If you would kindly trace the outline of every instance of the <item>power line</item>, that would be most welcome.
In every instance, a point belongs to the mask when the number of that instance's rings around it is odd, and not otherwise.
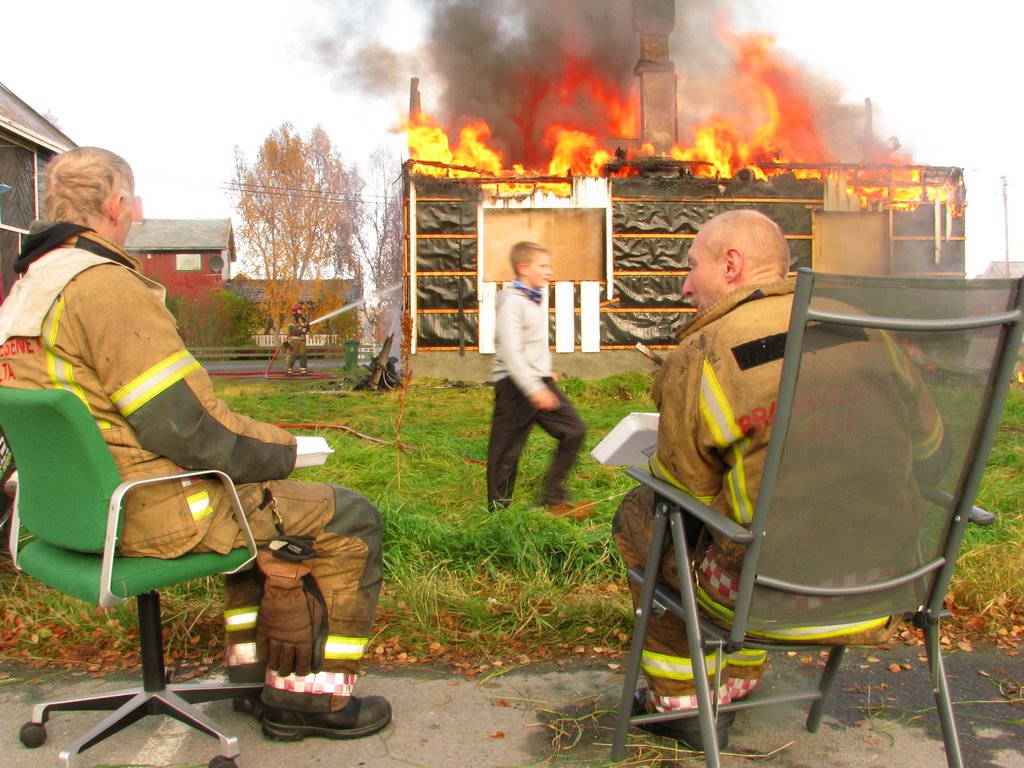
[[[338,203],[351,203],[357,201],[368,203],[386,203],[397,199],[397,197],[371,193],[331,195],[312,188],[256,184],[239,184],[232,182],[145,176],[140,176],[136,179],[219,190],[234,193],[245,191],[283,197],[296,196],[304,200],[321,200]]]

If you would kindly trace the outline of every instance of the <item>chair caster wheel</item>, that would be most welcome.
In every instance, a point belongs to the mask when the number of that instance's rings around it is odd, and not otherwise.
[[[211,759],[208,765],[208,768],[237,768],[235,759],[218,755]]]
[[[20,741],[25,747],[32,748],[37,748],[43,744],[47,738],[47,734],[45,726],[41,723],[27,722],[21,728],[19,734]]]

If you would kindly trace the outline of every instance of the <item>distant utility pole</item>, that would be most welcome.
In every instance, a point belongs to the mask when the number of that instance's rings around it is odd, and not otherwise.
[[[1008,221],[1008,207],[1007,184],[1007,176],[1001,176],[1002,191],[1002,195],[1004,211],[1004,235],[1005,253],[1006,275],[1007,278],[1011,277],[1010,270],[1009,226]]]

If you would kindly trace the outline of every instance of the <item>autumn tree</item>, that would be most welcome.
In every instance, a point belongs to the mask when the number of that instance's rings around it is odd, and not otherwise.
[[[399,330],[397,321],[402,305],[402,206],[399,182],[401,175],[399,162],[389,148],[381,145],[371,153],[358,201],[355,206],[356,216],[349,222],[343,222],[338,237],[339,243],[344,243],[357,262],[365,299],[364,313],[373,342],[380,342],[388,335]]]
[[[286,321],[290,314],[290,307],[304,296],[321,296],[320,283],[327,278],[357,278],[359,265],[347,263],[337,238],[345,232],[344,223],[357,217],[358,191],[363,184],[357,170],[346,166],[324,129],[318,124],[304,140],[287,121],[265,138],[253,165],[249,164],[240,149],[235,150],[236,171],[232,186],[241,223],[237,233],[242,252],[242,263],[250,275],[265,282],[264,300],[267,312],[278,322]],[[333,309],[329,306],[314,309]]]

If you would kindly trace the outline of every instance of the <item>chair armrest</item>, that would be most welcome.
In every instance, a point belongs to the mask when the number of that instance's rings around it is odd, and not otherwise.
[[[920,488],[922,496],[926,499],[940,506],[948,508],[953,499],[951,495],[933,486],[922,485]],[[969,515],[969,521],[974,524],[981,526],[986,526],[991,524],[996,520],[995,515],[977,506],[972,506]]]
[[[973,506],[970,512],[970,522],[980,526],[986,526],[992,524],[996,519],[994,514],[976,506]]]
[[[647,470],[637,467],[630,467],[625,473],[678,506],[687,514],[697,519],[708,528],[734,542],[741,544],[749,544],[755,539],[750,531],[723,515],[717,510],[702,502],[678,488],[655,477]]]
[[[233,482],[227,474],[218,470],[199,470],[168,475],[143,478],[122,482],[111,495],[104,546],[100,588],[99,604],[104,607],[120,604],[123,600],[112,592],[111,587],[114,559],[116,555],[117,531],[122,508],[122,501],[127,492],[137,486],[187,478],[214,475],[221,480],[249,554],[245,562],[229,573],[234,573],[247,568],[256,558],[256,544]]]
[[[8,539],[9,553],[15,570],[21,571],[18,561],[20,533],[20,518],[18,510],[18,496],[17,489],[15,489],[15,494],[10,516],[8,523]]]

